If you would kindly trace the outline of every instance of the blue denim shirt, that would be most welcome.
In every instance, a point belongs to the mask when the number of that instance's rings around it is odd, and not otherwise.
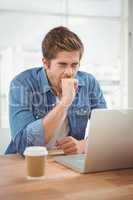
[[[44,137],[45,131],[42,124],[42,118],[46,116],[56,105],[56,98],[49,84],[46,73],[43,67],[26,70],[15,77],[12,81],[10,86],[9,101],[9,116],[11,132],[11,141],[6,151],[6,154],[14,153],[18,153],[22,154],[27,146],[32,146],[37,145],[41,146],[45,145],[45,141]],[[78,87],[76,95],[74,100],[72,104],[69,108],[67,115],[69,124],[70,131],[69,135],[79,140],[84,138],[87,122],[90,117],[92,109],[99,108],[106,108],[106,103],[101,90],[98,82],[92,75],[85,72],[78,71],[75,78],[78,79]]]

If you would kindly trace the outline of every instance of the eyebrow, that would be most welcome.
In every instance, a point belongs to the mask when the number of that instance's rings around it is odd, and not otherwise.
[[[80,63],[78,62],[73,62],[75,63],[71,63],[76,65]]]
[[[58,64],[62,65],[66,65],[68,64],[64,62],[60,62]],[[74,65],[72,64],[76,65],[80,63],[78,62],[74,62],[74,63],[71,64]]]
[[[64,62],[60,62],[58,64],[62,65],[66,65],[68,64]]]

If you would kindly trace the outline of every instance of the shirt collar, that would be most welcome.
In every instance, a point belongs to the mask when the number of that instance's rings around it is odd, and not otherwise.
[[[50,90],[51,90],[51,85],[50,87],[49,83],[46,72],[43,66],[42,69],[41,68],[39,79],[40,83],[40,87],[41,91],[43,91],[45,93]]]
[[[78,81],[78,87],[83,86],[85,86],[85,83],[82,77],[81,75],[80,77],[80,71],[78,71],[75,77]]]
[[[51,87],[49,83],[47,75],[45,70],[43,66],[40,72],[40,87],[41,91],[43,91],[45,93],[49,91],[51,91]],[[78,71],[75,77],[78,81],[78,87],[84,86],[85,84],[83,79],[79,74],[79,73]]]

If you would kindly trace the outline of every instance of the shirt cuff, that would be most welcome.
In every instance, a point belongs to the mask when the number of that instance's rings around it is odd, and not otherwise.
[[[27,144],[32,144],[34,146],[44,146],[44,130],[42,122],[42,119],[39,119],[29,124],[26,129],[27,137]]]

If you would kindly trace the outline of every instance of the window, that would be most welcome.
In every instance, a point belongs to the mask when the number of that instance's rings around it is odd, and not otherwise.
[[[41,60],[41,41],[48,30],[56,26],[62,25],[67,26],[70,28],[80,36],[85,46],[85,53],[81,65],[81,69],[90,73],[93,73],[96,78],[100,81],[109,108],[126,107],[128,102],[127,95],[127,72],[126,68],[127,54],[127,40],[126,36],[127,30],[127,18],[125,14],[126,4],[124,0],[56,0],[53,6],[53,1],[39,0],[40,1],[31,0],[27,1],[25,0],[21,1],[13,0],[6,0],[0,3],[0,22],[1,26],[0,33],[1,37],[0,48],[0,67],[1,71],[0,76],[0,127],[8,127],[8,93],[10,81],[17,73],[30,68],[42,65]]]

